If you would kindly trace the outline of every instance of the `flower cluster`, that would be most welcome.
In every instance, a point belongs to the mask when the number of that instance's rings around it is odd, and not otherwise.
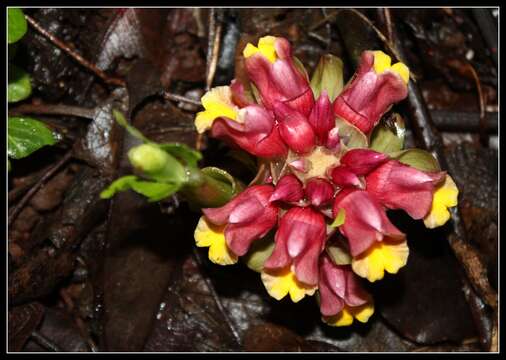
[[[267,36],[260,39],[257,46],[248,43],[243,52],[245,68],[250,82],[246,84],[233,79],[230,86],[215,87],[202,97],[203,111],[197,114],[195,124],[199,134],[210,130],[210,135],[253,154],[269,166],[259,182],[250,186],[221,208],[205,208],[195,232],[197,246],[208,247],[211,261],[223,265],[233,264],[253,250],[252,244],[275,231],[274,240],[260,270],[262,280],[269,294],[279,300],[289,295],[294,303],[317,292],[323,321],[334,326],[350,325],[354,319],[365,323],[374,311],[373,299],[362,287],[360,277],[372,282],[383,278],[384,272],[395,273],[406,264],[409,252],[405,236],[386,216],[387,209],[403,209],[414,219],[422,219],[429,229],[444,224],[450,217],[448,208],[456,205],[458,192],[454,182],[444,171],[420,169],[401,157],[369,148],[371,134],[383,115],[396,103],[408,95],[409,69],[402,63],[391,64],[391,57],[380,51],[364,51],[358,71],[344,88],[323,88],[334,82],[326,79],[315,86],[298,60],[293,56],[289,42],[283,38]],[[330,72],[319,69],[320,78]],[[356,137],[364,139],[357,147]]]

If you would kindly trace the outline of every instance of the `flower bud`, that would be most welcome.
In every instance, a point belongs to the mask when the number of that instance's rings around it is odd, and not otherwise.
[[[169,155],[164,151],[157,146],[152,144],[143,144],[132,148],[128,151],[128,157],[133,167],[141,171],[149,174],[159,172],[163,170],[166,166],[169,160]]]

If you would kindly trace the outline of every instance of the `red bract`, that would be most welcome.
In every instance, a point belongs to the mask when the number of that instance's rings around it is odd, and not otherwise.
[[[387,217],[384,209],[379,202],[366,191],[362,190],[348,189],[344,189],[336,196],[333,208],[333,216],[336,217],[341,207],[345,212],[345,223],[339,228],[341,233],[348,239],[351,256],[357,256],[366,250],[376,241],[382,241],[384,237],[400,239],[406,236],[392,224]]]
[[[207,208],[202,210],[207,219],[212,223],[216,225],[226,225],[225,230],[225,236],[228,247],[238,256],[244,255],[248,250],[252,242],[266,235],[269,231],[277,223],[278,208],[268,201],[274,190],[274,187],[270,185],[256,185],[248,188],[222,207],[218,208]]]
[[[336,265],[326,254],[321,257],[320,264],[319,284],[320,300],[320,310],[323,316],[332,316],[338,314],[343,308],[345,304],[352,307],[363,305],[368,301],[369,297],[367,293],[361,286],[359,280],[349,265]]]
[[[273,252],[263,266],[267,269],[277,269],[286,267],[293,263],[296,277],[300,281],[309,285],[316,285],[318,280],[318,259],[320,254],[323,250],[326,237],[326,225],[323,215],[308,207],[304,208],[294,207],[287,211],[280,221],[279,227],[275,237],[275,247]]]
[[[408,92],[406,84],[400,76],[393,72],[376,73],[373,67],[375,58],[373,51],[366,51],[362,53],[361,62],[358,70],[352,80],[335,100],[333,105],[335,114],[354,125],[366,134],[369,133],[378,122],[383,114],[390,109],[391,105],[405,98]]]
[[[318,178],[312,178],[306,185],[305,192],[306,196],[311,204],[316,207],[327,204],[333,197],[334,193],[334,188],[331,183],[326,180]]]
[[[396,160],[390,160],[379,167],[366,176],[367,191],[387,207],[391,209],[402,209],[408,213],[413,219],[422,219],[427,215],[431,208],[435,185],[444,179],[445,172],[425,172],[403,164]]]
[[[237,145],[248,152],[256,156],[268,158],[284,156],[287,152],[287,148],[280,136],[278,129],[270,112],[258,105],[250,105],[240,110],[239,115],[243,123],[229,120],[224,118],[220,118],[214,121],[211,131],[212,136]]]
[[[274,191],[269,200],[270,201],[277,201],[279,200],[287,202],[296,202],[302,199],[304,195],[302,185],[298,179],[293,175],[284,175],[278,182]]]
[[[388,160],[388,156],[382,153],[367,149],[351,149],[344,154],[340,160],[341,164],[345,165],[348,169],[358,176],[365,175],[367,174],[381,164]]]
[[[296,67],[292,56],[291,47],[288,41],[282,38],[277,38],[275,42],[276,53],[278,58],[272,63],[259,53],[245,59],[245,66],[249,77],[259,91],[262,103],[267,109],[273,109],[275,102],[279,101],[288,103],[293,108],[308,116],[313,104],[314,100],[313,94],[310,88],[308,80]]]
[[[281,102],[276,102],[274,105],[274,110],[279,126],[281,137],[291,150],[303,154],[309,152],[315,145],[315,135],[313,130],[304,115]]]
[[[308,122],[312,127],[317,137],[317,141],[319,145],[326,145],[329,131],[335,126],[335,116],[329,99],[326,91],[322,91],[322,92],[316,103],[314,105],[308,118]]]

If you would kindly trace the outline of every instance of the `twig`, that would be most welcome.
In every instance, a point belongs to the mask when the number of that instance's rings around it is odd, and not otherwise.
[[[163,94],[164,98],[170,100],[183,102],[194,105],[199,106],[201,106],[201,102],[198,100],[191,99],[183,96],[167,92],[164,92]]]
[[[476,71],[470,62],[466,62],[466,67],[470,72],[474,78],[477,90],[479,101],[480,116],[479,127],[479,135],[480,141],[483,146],[488,147],[489,141],[487,130],[487,125],[485,117],[485,103],[484,94],[482,90],[481,83],[478,75]]]
[[[384,8],[383,11],[385,22],[387,37],[388,41],[390,41],[391,42],[393,37],[392,32],[392,20],[390,11],[388,8]]]
[[[64,165],[72,158],[73,153],[71,149],[39,180],[25,195],[16,205],[12,210],[8,218],[8,226],[11,226],[13,222],[27,203],[32,197],[41,187],[46,181],[50,178]]]
[[[54,352],[61,352],[63,351],[60,347],[50,340],[38,332],[36,331],[32,331],[31,336],[35,342],[36,342],[47,350]]]
[[[232,322],[228,316],[226,311],[212,283],[205,273],[204,263],[198,250],[195,245],[193,248],[193,254],[196,261],[201,271],[202,276],[211,294],[211,295],[219,310],[222,314],[238,346],[241,347],[241,339],[237,330]]]
[[[56,37],[43,28],[38,22],[28,15],[24,15],[29,24],[50,41],[55,45],[64,51],[69,55],[76,61],[81,65],[85,67],[96,75],[102,79],[108,84],[120,86],[124,87],[126,83],[123,79],[115,78],[109,76],[95,65],[89,61],[85,59],[61,40]]]
[[[24,104],[9,110],[9,114],[17,115],[20,114],[40,114],[72,116],[90,119],[94,119],[95,112],[95,108],[86,108],[77,106],[73,106],[60,104],[55,105],[49,104]]]
[[[308,29],[308,31],[312,32],[321,26],[329,21],[339,13],[339,10],[336,11],[326,16]]]

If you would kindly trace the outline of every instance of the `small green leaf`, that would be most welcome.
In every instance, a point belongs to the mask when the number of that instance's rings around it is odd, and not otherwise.
[[[50,129],[43,123],[32,118],[26,117],[8,117],[8,154],[10,158],[19,159],[25,157],[44,146],[55,144],[57,140]]]
[[[159,144],[160,148],[164,150],[173,156],[180,160],[183,160],[188,166],[197,167],[198,161],[202,159],[202,155],[199,151],[195,150],[184,144],[175,142],[173,143]]]
[[[15,102],[23,100],[29,97],[31,94],[32,89],[29,74],[15,65],[9,64],[8,79],[8,102]]]
[[[316,100],[320,95],[322,90],[326,90],[331,102],[333,102],[342,90],[343,86],[343,63],[341,59],[331,54],[328,54],[321,57],[316,69],[311,79],[311,86]]]
[[[336,120],[336,126],[339,128],[338,133],[342,140],[341,140],[347,148],[368,148],[368,141],[366,135],[356,127],[341,118],[337,117]]]
[[[263,266],[266,260],[269,258],[273,251],[275,245],[273,237],[273,233],[271,232],[266,236],[262,239],[255,241],[248,252],[243,258],[247,266],[251,269],[257,272],[261,272],[263,270]]]
[[[430,172],[440,171],[441,170],[438,162],[431,153],[424,150],[413,148],[390,154],[392,158],[396,159],[402,163],[413,167],[419,170]]]
[[[137,176],[129,175],[117,179],[101,192],[100,197],[103,199],[108,199],[115,195],[118,192],[125,191],[131,189],[144,196],[151,202],[159,201],[175,193],[179,188],[178,184],[152,182],[140,180]]]
[[[333,245],[329,245],[325,248],[327,253],[336,265],[347,265],[351,263],[352,258],[350,254],[344,249],[342,247],[335,244],[331,244]]]
[[[143,181],[136,181],[131,184],[133,190],[149,199],[149,202],[154,202],[159,201],[166,198],[174,193],[181,187],[177,184],[169,183],[163,183]]]
[[[125,128],[132,136],[144,142],[152,143],[150,142],[153,142],[146,137],[137,129],[133,126],[129,124],[124,116],[120,111],[113,109],[112,112],[115,119],[118,123],[119,124]]]
[[[330,227],[335,228],[340,226],[344,224],[345,220],[345,210],[342,208],[340,208],[338,213],[336,217],[332,223],[331,222]]]
[[[397,114],[394,114],[395,118],[393,125],[394,129],[391,128],[384,123],[383,122],[376,126],[371,135],[370,145],[370,149],[387,154],[388,154],[402,150],[404,145],[405,129],[404,122],[401,116]]]
[[[24,15],[21,9],[17,8],[8,8],[8,44],[11,44],[21,39],[25,34],[27,30],[27,23]]]

